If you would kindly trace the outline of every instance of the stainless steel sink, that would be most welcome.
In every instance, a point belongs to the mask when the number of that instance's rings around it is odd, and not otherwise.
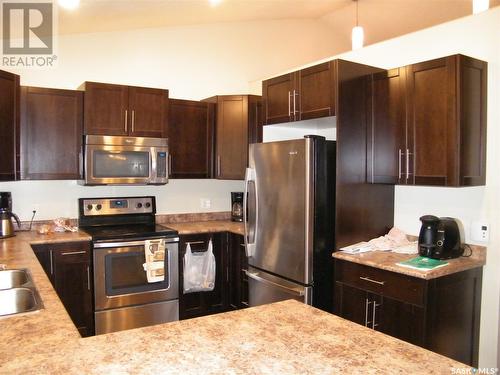
[[[20,269],[21,270],[14,269],[16,270],[6,270],[0,271],[0,290],[15,288],[24,286],[30,282],[30,280],[26,270]]]
[[[34,284],[30,273],[28,269],[15,269],[11,270],[4,270],[0,271],[0,317],[35,311],[43,308],[42,301]]]

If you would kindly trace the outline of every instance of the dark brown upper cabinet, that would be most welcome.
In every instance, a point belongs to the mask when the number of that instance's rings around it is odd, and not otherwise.
[[[336,70],[337,60],[333,60],[325,63],[320,64],[267,80],[263,81],[264,125],[320,118],[335,115],[336,89]]]
[[[19,174],[19,139],[18,135],[19,127],[19,116],[20,84],[19,76],[5,71],[0,71],[0,148],[1,152],[0,163],[0,181],[14,181]]]
[[[78,91],[28,87],[21,87],[21,179],[31,180],[56,179],[81,179],[81,165],[83,114],[83,92]]]
[[[165,137],[167,130],[168,90],[127,86],[92,82],[85,82],[82,87],[85,91],[84,128],[84,134],[122,136]]]
[[[372,85],[373,120],[371,130],[371,143],[368,150],[370,155],[368,165],[370,182],[460,187],[484,185],[486,176],[486,110],[487,88],[487,62],[460,55],[453,55],[400,68],[373,76]]]
[[[209,98],[203,101],[216,104],[215,141],[215,176],[217,179],[234,180],[240,180],[245,178],[245,171],[248,164],[248,144],[262,141],[261,118],[261,97],[252,95],[228,95]]]
[[[213,156],[214,123],[215,105],[210,103],[196,101],[173,99],[169,99],[168,131],[169,145],[169,164],[170,178],[212,178]]]

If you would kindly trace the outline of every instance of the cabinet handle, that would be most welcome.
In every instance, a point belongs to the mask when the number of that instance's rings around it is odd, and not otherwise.
[[[199,244],[203,244],[206,242],[204,241],[192,241],[190,242],[186,242],[186,246],[187,244],[192,245]]]
[[[54,269],[53,266],[53,251],[51,250],[49,251],[50,259],[50,272],[52,276],[53,274]]]
[[[376,301],[373,301],[373,306],[372,323],[372,327],[374,330],[377,325],[378,327],[378,324],[376,322],[376,308],[380,306],[380,304],[377,304]]]
[[[135,110],[132,110],[131,113],[131,130],[132,134],[134,132],[135,124]]]
[[[86,254],[86,251],[77,251],[73,252],[66,252],[60,254],[63,256],[71,255]]]
[[[293,93],[293,111],[294,121],[296,118],[295,119],[296,114],[296,91],[294,88]]]
[[[125,133],[128,133],[128,110],[125,110],[125,114],[124,129]]]
[[[403,154],[401,149],[398,149],[398,180],[401,180],[402,170],[402,163],[401,159]]]
[[[385,285],[385,281],[379,281],[371,279],[367,277],[358,277],[362,280],[366,281],[380,285]]]
[[[217,175],[219,178],[221,171],[220,173],[221,167],[221,162],[220,155],[218,155],[217,158]]]
[[[168,159],[169,163],[168,165],[169,171],[168,175],[171,175],[172,173],[172,160],[173,156],[169,153]]]
[[[408,181],[410,173],[409,174],[410,161],[409,163],[410,150],[408,149],[406,149],[406,180]]]
[[[87,266],[87,283],[89,292],[91,290],[90,285],[90,273],[89,266]]]
[[[368,320],[368,314],[369,306],[371,303],[372,302],[367,299],[369,298],[366,298],[365,301],[365,327],[368,327],[368,325],[370,322]]]
[[[291,117],[291,93],[289,90],[288,95],[288,116]]]

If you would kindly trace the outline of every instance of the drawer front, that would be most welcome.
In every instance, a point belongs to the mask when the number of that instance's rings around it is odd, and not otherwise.
[[[392,272],[383,270],[346,261],[335,259],[335,279],[346,284],[371,292],[408,303],[421,306],[424,305],[426,281],[424,280]]]

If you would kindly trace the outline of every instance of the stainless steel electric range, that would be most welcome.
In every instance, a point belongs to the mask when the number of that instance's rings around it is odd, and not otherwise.
[[[155,219],[156,209],[155,196],[139,197],[99,198],[79,198],[79,227],[92,237],[93,249],[93,264],[95,327],[96,334],[100,334],[178,320],[179,315],[178,298],[178,233],[173,229],[156,224]]]

